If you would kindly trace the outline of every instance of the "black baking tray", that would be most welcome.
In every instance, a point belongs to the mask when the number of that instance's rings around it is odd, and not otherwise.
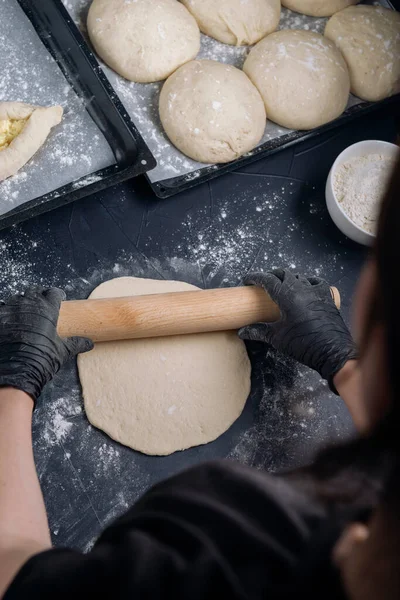
[[[60,0],[18,0],[19,4],[33,25],[40,38],[57,63],[68,82],[78,96],[82,98],[91,117],[106,139],[116,159],[116,164],[91,174],[42,196],[29,201],[5,214],[0,217],[0,229],[74,201],[146,172],[156,166],[156,161],[110,84],[68,13]]]
[[[353,121],[357,118],[370,114],[372,119],[379,111],[388,110],[396,107],[400,109],[400,93],[382,101],[371,103],[364,102],[349,108],[342,116],[323,126],[309,131],[296,131],[267,142],[249,153],[230,163],[219,165],[206,166],[198,170],[185,175],[150,183],[157,196],[161,198],[166,198],[220,176],[225,173],[239,169],[253,162],[308,139],[316,138],[322,134]]]
[[[66,204],[140,174],[145,174],[156,166],[156,161],[122,104],[85,40],[60,0],[18,0],[45,45],[56,60],[63,73],[76,92],[86,100],[92,100],[87,109],[105,136],[116,156],[118,164],[95,173],[101,180],[77,188],[78,181],[29,202],[0,217],[0,230],[12,224]],[[350,108],[339,118],[319,128],[309,131],[296,131],[269,141],[236,160],[226,164],[206,166],[184,175],[155,182],[148,181],[154,192],[159,198],[166,198],[232,171],[237,170],[257,160],[268,156],[299,142],[315,138],[328,131],[348,124],[359,117],[369,114],[373,117],[377,112],[399,104],[400,94],[380,102],[374,103],[363,102]],[[390,4],[394,10],[399,9],[400,0],[393,0]]]
[[[373,118],[377,111],[385,110],[400,104],[400,93],[377,103],[363,102],[351,107],[343,113],[341,117],[321,127],[308,131],[295,131],[266,142],[247,154],[234,161],[226,164],[206,166],[197,170],[184,175],[155,182],[149,182],[158,197],[166,198],[233,170],[237,170],[259,159],[264,158],[299,142],[314,138],[335,128],[348,124],[357,118],[370,113]],[[393,0],[387,4],[394,10],[400,10],[400,0]]]

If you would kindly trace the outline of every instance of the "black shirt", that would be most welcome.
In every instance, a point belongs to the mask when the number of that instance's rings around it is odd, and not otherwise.
[[[330,560],[332,548],[340,533],[340,527],[332,521],[323,506],[304,491],[282,478],[273,476],[226,461],[219,461],[193,468],[154,487],[132,508],[105,531],[88,555],[69,549],[53,549],[34,556],[22,568],[6,593],[3,600],[74,600],[91,598],[112,600],[169,598],[173,600],[208,598],[234,599],[343,598],[338,576]]]

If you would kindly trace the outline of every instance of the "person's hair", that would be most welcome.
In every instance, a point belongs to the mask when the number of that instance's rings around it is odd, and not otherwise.
[[[391,397],[390,407],[385,416],[369,434],[358,438],[353,441],[329,448],[321,452],[311,466],[300,470],[294,477],[308,475],[312,480],[319,498],[333,506],[356,503],[359,507],[371,508],[380,498],[397,511],[400,499],[400,314],[399,306],[400,292],[400,152],[399,159],[382,205],[376,241],[373,253],[377,267],[377,283],[369,309],[369,317],[364,334],[364,344],[376,323],[383,323],[385,332],[387,348],[389,382]]]

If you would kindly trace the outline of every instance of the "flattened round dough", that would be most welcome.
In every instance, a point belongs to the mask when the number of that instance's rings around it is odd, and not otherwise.
[[[307,130],[320,126],[340,116],[347,105],[350,87],[350,82],[347,66],[340,52],[331,41],[316,33],[301,30],[281,30],[266,37],[253,48],[245,62],[243,69],[259,90],[264,101],[268,118],[282,126],[292,129]]]
[[[168,78],[161,91],[159,104],[160,116],[163,126],[172,143],[185,154],[195,160],[204,163],[225,163],[233,160],[254,148],[262,138],[266,124],[266,114],[262,98],[254,85],[242,71],[230,65],[208,60],[196,60],[184,65]]]
[[[341,51],[347,63],[350,73],[352,93],[362,99],[369,101],[379,101],[400,91],[400,14],[395,11],[381,7],[361,5],[357,7],[350,7],[334,15],[329,21],[325,30],[325,36],[334,41]]]
[[[63,115],[63,108],[59,106],[43,107],[17,102],[0,102],[0,182],[16,174],[34,155],[44,144],[52,128],[60,123]]]
[[[92,352],[78,356],[79,375],[82,386],[86,413],[91,423],[104,431],[115,440],[141,452],[152,455],[165,455],[212,441],[226,431],[241,414],[250,390],[250,379],[251,369],[245,346],[235,332],[223,333],[211,333],[126,341],[99,343]],[[198,288],[187,283],[124,277],[107,281],[94,290],[90,298],[116,297],[193,290]]]
[[[280,19],[281,5],[280,0],[180,0],[195,17],[202,32],[224,43],[238,46],[255,44],[266,35],[276,30]]]
[[[325,17],[330,16],[339,11],[344,9],[349,6],[357,4],[362,0],[282,0],[282,6],[283,6],[299,13],[316,17]]]
[[[194,18],[184,6],[176,0],[94,0],[89,11],[87,23],[88,33],[97,53],[115,71],[129,80],[144,83],[159,81],[165,79],[181,65],[195,58],[200,48],[200,31]]]

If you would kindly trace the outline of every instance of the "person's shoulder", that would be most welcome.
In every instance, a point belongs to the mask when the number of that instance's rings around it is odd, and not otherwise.
[[[307,498],[307,493],[303,487],[295,480],[289,480],[285,476],[267,472],[227,459],[218,459],[198,464],[185,470],[163,482],[157,485],[152,489],[156,490],[165,487],[185,486],[196,487],[206,486],[208,489],[212,486],[222,488],[230,484],[246,487],[251,487],[254,491],[267,492],[273,495],[283,496],[289,500],[302,497]]]
[[[298,484],[296,480],[292,481],[287,479],[283,476],[272,474],[226,459],[220,459],[202,463],[185,470],[152,488],[143,498],[141,502],[152,503],[153,498],[164,499],[169,496],[190,502],[194,497],[197,504],[201,498],[203,503],[212,498],[227,507],[234,507],[246,513],[250,512],[254,514],[257,508],[261,514],[266,515],[274,507],[291,519],[296,518],[296,513],[300,517],[312,521],[326,518],[326,511],[304,487]]]
[[[188,598],[188,590],[197,597],[220,595],[232,598],[242,598],[244,589],[247,598],[276,597],[270,592],[297,578],[295,571],[307,549],[314,532],[321,529],[324,519],[319,510],[304,494],[282,478],[227,460],[218,460],[195,466],[153,487],[123,516],[107,528],[89,553],[84,555],[72,550],[53,550],[34,557],[23,568],[11,586],[6,600],[26,598],[83,598],[85,589],[92,589],[93,596],[125,598],[138,592],[155,598],[163,597],[166,577],[177,598]],[[329,564],[329,553],[325,552],[324,563]]]

